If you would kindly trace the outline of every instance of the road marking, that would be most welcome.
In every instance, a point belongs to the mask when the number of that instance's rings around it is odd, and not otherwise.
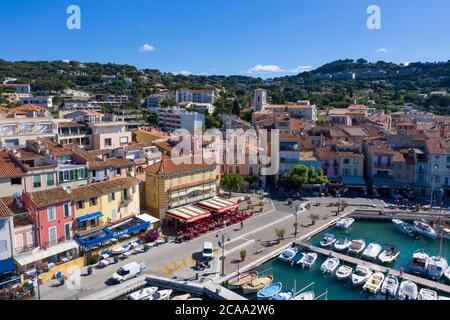
[[[181,260],[181,263],[182,267],[187,267],[187,263],[185,258]]]
[[[165,274],[170,275],[171,273],[170,267],[167,265],[166,264],[164,271]]]
[[[178,271],[179,269],[179,267],[177,263],[175,262],[172,263],[174,272]]]

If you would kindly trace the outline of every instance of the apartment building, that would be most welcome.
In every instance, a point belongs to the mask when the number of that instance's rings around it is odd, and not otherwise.
[[[20,148],[21,146],[25,146],[27,140],[41,138],[56,138],[58,133],[56,121],[52,118],[42,117],[36,118],[0,118],[0,147],[5,148]]]
[[[122,122],[97,122],[93,123],[89,123],[92,133],[92,144],[94,149],[111,149],[118,148],[131,142],[132,135],[130,131],[127,131],[127,127],[126,123]]]
[[[157,116],[158,126],[165,131],[169,132],[173,131],[177,129],[185,129],[190,131],[194,131],[201,132],[204,126],[205,122],[205,117],[203,114],[199,114],[195,112],[189,112],[179,107],[172,107],[168,108],[157,108]]]
[[[184,88],[180,89],[175,92],[176,103],[186,102],[203,103],[208,103],[213,104],[215,101],[215,91],[214,89],[192,90]]]
[[[53,108],[53,97],[51,96],[33,96],[31,97],[24,97],[20,98],[20,104],[23,105],[34,105],[39,106],[45,108]]]

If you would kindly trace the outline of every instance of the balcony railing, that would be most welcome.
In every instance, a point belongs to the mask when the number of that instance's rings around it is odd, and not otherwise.
[[[394,179],[394,177],[389,175],[374,175],[373,178],[378,180],[393,181]]]
[[[376,163],[375,162],[374,167],[378,168],[393,169],[393,165],[392,164],[382,163]]]
[[[72,241],[72,236],[71,234],[71,239],[69,240],[66,239],[65,236],[59,238],[54,241],[47,241],[41,242],[41,247],[42,249],[46,249],[52,247],[57,246],[57,245],[66,243],[70,241]]]

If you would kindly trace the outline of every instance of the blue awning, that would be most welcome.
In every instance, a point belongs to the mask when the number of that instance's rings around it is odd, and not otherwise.
[[[90,220],[103,216],[102,212],[97,212],[90,214],[77,218],[78,223],[79,222],[83,222],[89,220]]]
[[[5,273],[12,272],[16,270],[16,267],[13,259],[12,258],[8,258],[10,259],[0,260],[0,274]]]

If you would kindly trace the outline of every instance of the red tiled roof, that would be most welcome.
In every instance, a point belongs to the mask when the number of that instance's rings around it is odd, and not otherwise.
[[[68,193],[62,188],[54,188],[54,189],[39,191],[31,193],[31,200],[38,208],[45,207],[59,203],[68,202],[72,200],[72,196]]]
[[[12,160],[8,152],[4,151],[0,151],[0,178],[11,178],[24,176],[27,172],[24,168],[19,165]]]
[[[146,168],[145,171],[146,173],[155,174],[171,174],[176,173],[187,172],[197,170],[211,168],[209,169],[214,169],[217,165],[211,165],[204,162],[204,159],[200,159],[200,163],[196,163],[194,157],[180,157],[175,160],[171,158],[164,159]],[[184,161],[188,163],[183,163],[177,164],[178,161]]]

